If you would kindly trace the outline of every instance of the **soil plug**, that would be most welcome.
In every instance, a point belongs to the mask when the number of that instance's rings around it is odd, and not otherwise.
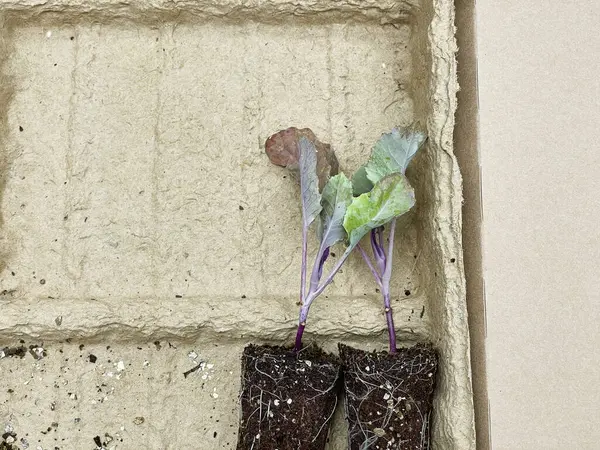
[[[426,450],[430,449],[430,423],[435,380],[438,361],[436,352],[431,346],[422,344],[408,348],[397,349],[393,355],[385,352],[366,352],[340,344],[340,356],[343,362],[344,373],[345,409],[348,422],[348,446],[349,450],[384,449],[403,449]]]
[[[337,359],[313,346],[306,347],[299,352],[281,347],[251,345],[245,348],[242,358],[242,392],[240,399],[242,413],[237,450],[255,449],[268,450],[280,449],[285,450],[324,450],[327,439],[330,421],[336,408],[339,388],[339,374],[340,368]]]

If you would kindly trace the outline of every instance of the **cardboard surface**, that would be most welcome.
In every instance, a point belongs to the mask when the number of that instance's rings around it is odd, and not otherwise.
[[[20,436],[34,436],[44,448],[58,442],[91,443],[93,436],[71,434],[96,431],[125,439],[115,448],[228,448],[235,444],[236,421],[232,405],[239,385],[237,356],[246,342],[290,342],[296,325],[300,245],[298,189],[283,169],[269,165],[262,145],[269,134],[291,125],[307,126],[335,148],[345,173],[351,173],[367,156],[374,141],[393,126],[419,123],[429,134],[428,143],[406,173],[416,189],[417,203],[407,230],[397,234],[393,296],[396,324],[402,344],[432,340],[441,354],[431,440],[434,449],[468,450],[474,447],[473,409],[461,233],[461,177],[452,144],[456,103],[456,75],[453,2],[443,0],[420,3],[388,1],[347,2],[274,0],[240,5],[234,1],[163,3],[141,1],[118,5],[100,0],[38,2],[20,0],[4,2],[0,23],[1,100],[2,178],[2,250],[0,338],[1,345],[43,345],[47,355],[40,360],[0,358],[0,376],[11,387],[0,390],[0,418]],[[339,340],[366,348],[386,348],[383,307],[367,272],[355,256],[311,310],[307,336],[331,351]],[[192,349],[221,372],[212,379],[182,377]],[[187,425],[163,420],[191,403],[195,397],[195,425],[202,434],[181,432]],[[329,448],[345,449],[344,418],[338,413]],[[85,427],[62,427],[75,422],[73,410],[95,422]],[[99,354],[96,364],[77,352],[81,344]],[[163,442],[156,436],[169,425],[179,434]],[[178,350],[154,355],[156,339]],[[47,428],[37,429],[49,416],[53,417]],[[77,389],[60,392],[61,383]],[[106,393],[99,401],[93,389]],[[146,361],[155,372],[144,373]]]
[[[598,369],[600,365],[600,282],[598,278],[600,205],[598,201],[600,156],[597,147],[600,88],[600,36],[597,31],[600,14],[599,2],[527,2],[508,0],[500,2],[479,2],[477,14],[481,161],[483,194],[485,280],[487,303],[487,343],[492,445],[497,450],[541,448],[551,450],[576,449],[597,449],[600,438],[597,415],[600,396]]]
[[[36,306],[43,310],[67,300],[74,315],[81,298],[109,304],[147,302],[150,311],[168,303],[192,301],[200,312],[204,305],[219,299],[229,312],[233,298],[248,311],[270,299],[292,299],[281,303],[289,317],[296,315],[297,278],[299,263],[297,189],[284,170],[270,166],[262,148],[268,135],[291,124],[308,126],[337,149],[343,170],[353,173],[382,131],[412,119],[412,102],[405,88],[411,75],[410,26],[384,27],[374,24],[317,26],[288,24],[285,38],[280,37],[281,27],[255,24],[170,25],[156,29],[93,25],[16,28],[12,36],[13,54],[7,69],[16,81],[9,117],[11,163],[3,202],[5,246],[7,268],[1,284],[18,305],[33,299],[46,298]],[[395,252],[399,270],[393,288],[418,312],[424,301],[412,302],[425,291],[419,285],[422,260],[415,262],[416,232],[414,223]],[[362,264],[354,259],[336,279],[334,298],[378,297],[368,278],[351,276]],[[94,306],[81,307],[81,314],[94,316]],[[379,322],[376,315],[364,316],[363,324]],[[107,46],[104,37],[111,36],[116,44]],[[71,321],[81,325],[82,316]],[[413,318],[418,329],[421,318]]]
[[[457,40],[459,50],[457,56],[457,70],[460,89],[457,95],[458,104],[454,137],[455,150],[463,178],[463,240],[470,336],[472,373],[477,449],[486,450],[490,448],[489,420],[486,359],[485,345],[486,341],[486,314],[482,259],[481,230],[482,223],[481,172],[478,139],[478,97],[477,74],[477,55],[475,17],[475,0],[456,0],[456,12]]]

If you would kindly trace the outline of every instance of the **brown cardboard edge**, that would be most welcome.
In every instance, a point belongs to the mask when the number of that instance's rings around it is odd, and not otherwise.
[[[476,14],[475,0],[456,0],[456,34],[458,46],[457,61],[458,80],[460,88],[457,95],[458,103],[455,121],[454,148],[463,178],[463,242],[468,318],[470,334],[472,372],[472,383],[474,399],[476,438],[476,449],[481,450],[491,450],[490,418],[487,385],[486,358],[485,344],[486,340],[486,316],[485,293],[482,260],[482,215],[480,161],[478,147],[478,98],[475,14]]]

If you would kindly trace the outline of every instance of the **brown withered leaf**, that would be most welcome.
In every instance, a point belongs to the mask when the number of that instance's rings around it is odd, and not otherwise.
[[[324,143],[318,140],[313,132],[308,128],[299,129],[294,127],[289,128],[278,132],[268,138],[265,144],[265,150],[270,160],[273,164],[287,168],[294,171],[298,171],[299,157],[298,145],[300,138],[304,137],[311,141],[315,146],[317,153],[317,173],[319,181],[319,189],[322,190],[330,177],[336,175],[339,170],[339,164],[334,152],[329,144]]]

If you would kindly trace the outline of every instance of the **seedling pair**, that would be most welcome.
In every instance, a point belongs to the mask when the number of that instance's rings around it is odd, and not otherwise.
[[[294,348],[250,345],[245,348],[242,357],[241,416],[237,449],[321,450],[325,447],[331,418],[336,410],[340,375],[343,369],[346,415],[348,422],[348,446],[350,450],[417,448],[428,448],[430,415],[437,358],[435,351],[426,345],[397,350],[390,298],[394,237],[397,222],[415,205],[414,192],[404,174],[408,164],[425,140],[423,133],[397,128],[381,137],[374,146],[370,158],[350,179],[338,171],[338,162],[330,147],[318,141],[311,130],[291,128],[272,135],[266,143],[266,151],[272,163],[290,168],[300,181],[302,220],[302,253],[299,321]],[[356,250],[361,253],[383,296],[390,341],[390,353],[380,352],[369,353],[340,344],[339,358],[314,346],[303,347],[302,339],[311,305],[333,280],[351,253]],[[311,268],[308,262],[308,243],[311,227],[316,228],[318,248]],[[329,270],[326,266],[332,246],[345,243],[345,249]],[[358,244],[369,233],[373,257]],[[387,245],[384,238],[384,226],[389,229]]]
[[[288,129],[280,133],[279,140],[273,136],[267,143],[267,154],[273,163],[287,167],[299,175],[302,207],[302,254],[299,321],[294,348],[296,352],[302,350],[302,339],[311,305],[332,281],[350,254],[356,249],[361,253],[382,294],[389,336],[390,353],[396,352],[396,337],[390,300],[390,283],[392,271],[394,238],[397,220],[411,209],[415,203],[414,192],[405,175],[406,168],[426,139],[424,133],[395,127],[391,132],[383,135],[375,144],[369,159],[353,176],[351,180],[342,173],[337,173],[337,160],[329,147],[317,141],[309,130]],[[309,229],[316,220],[319,246],[308,281],[308,243]],[[323,270],[332,246],[341,242],[346,244],[345,250],[328,274],[323,277]],[[373,260],[358,242],[369,233]],[[384,240],[384,227],[387,223],[389,229],[387,246]],[[276,142],[280,145],[268,145]]]

